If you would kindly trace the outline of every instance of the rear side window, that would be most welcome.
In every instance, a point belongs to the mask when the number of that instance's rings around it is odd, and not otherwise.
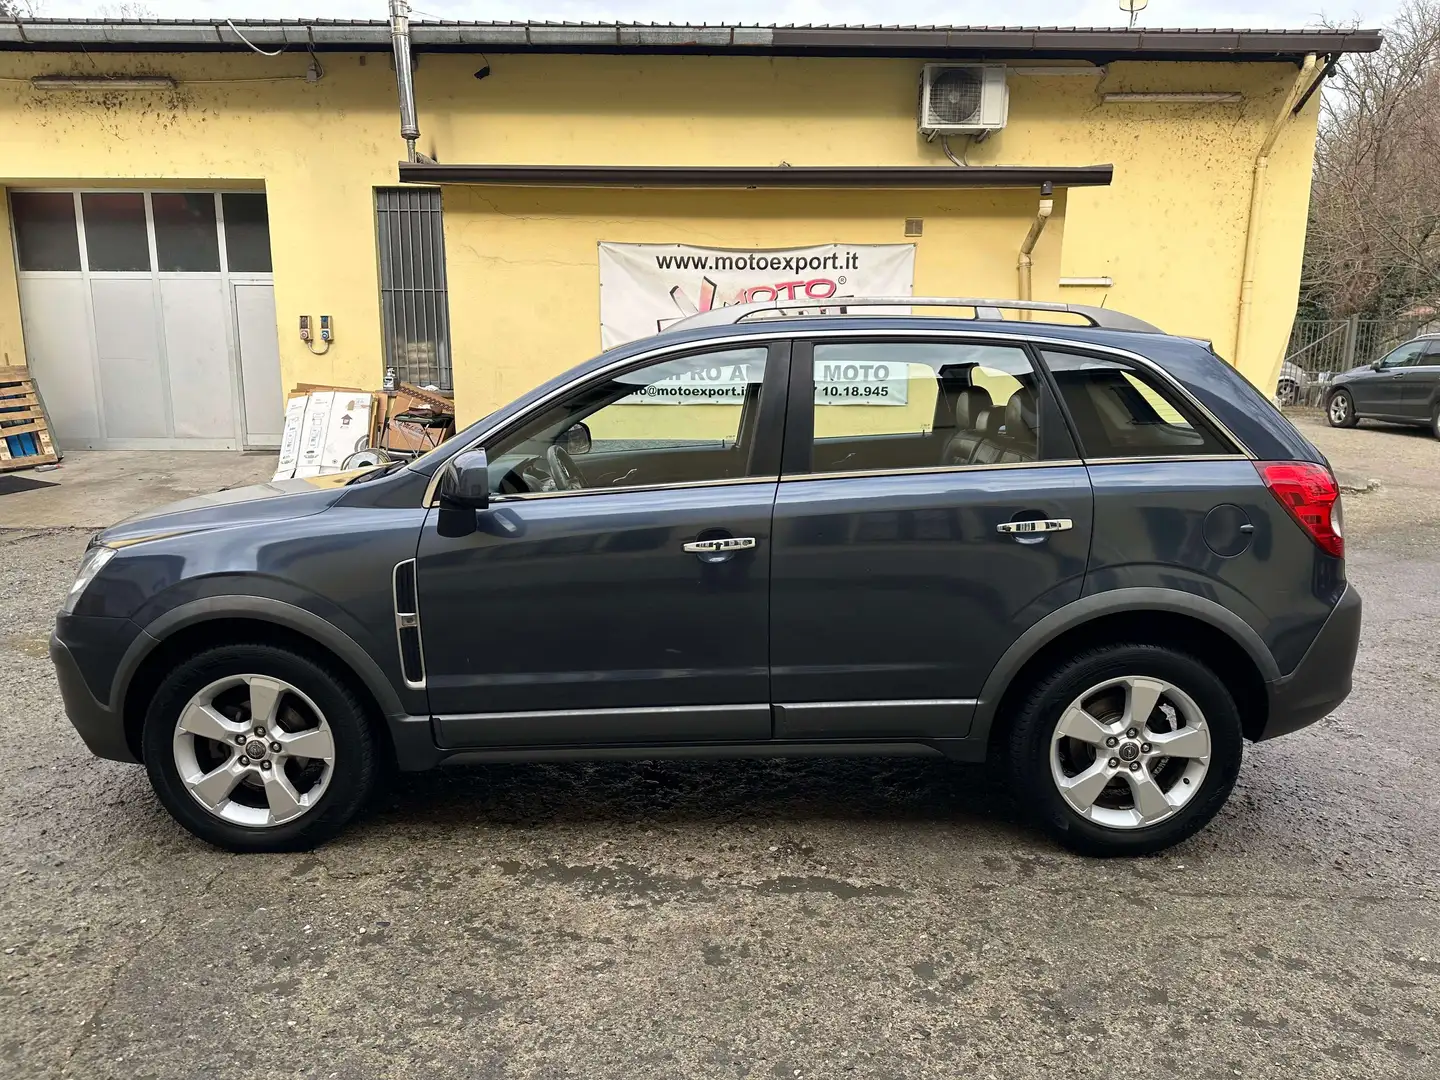
[[[1218,434],[1174,389],[1146,370],[1116,359],[1043,349],[1042,354],[1055,379],[1063,401],[1070,414],[1086,458],[1117,458],[1163,456],[1196,456],[1237,453],[1236,448]]]
[[[1043,393],[1026,350],[1016,346],[962,341],[870,341],[816,342],[814,360],[812,471],[823,473],[871,472],[1027,463],[1055,456],[1058,444],[1048,444],[1041,421]]]

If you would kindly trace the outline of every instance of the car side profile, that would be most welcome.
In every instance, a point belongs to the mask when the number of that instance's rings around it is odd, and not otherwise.
[[[1440,439],[1440,335],[1423,335],[1404,343],[1373,363],[1361,366],[1336,376],[1326,389],[1325,402],[1326,417],[1332,427],[1352,428],[1362,419],[1372,419],[1408,425],[1427,427]]]
[[[161,803],[194,835],[234,851],[292,850],[324,842],[355,816],[385,771],[481,762],[777,755],[930,755],[1005,767],[1020,805],[1068,847],[1095,855],[1152,853],[1191,835],[1214,817],[1237,781],[1244,741],[1281,736],[1322,718],[1348,695],[1360,628],[1360,598],[1346,580],[1338,487],[1324,457],[1259,393],[1201,342],[1166,335],[1120,312],[1025,301],[896,298],[848,301],[846,313],[816,315],[782,302],[720,309],[608,352],[535,389],[413,462],[219,493],[155,510],[97,534],[59,615],[50,647],[68,716],[95,755],[144,765]],[[950,314],[878,314],[883,305],[949,309]],[[1002,307],[1056,322],[1001,319]]]

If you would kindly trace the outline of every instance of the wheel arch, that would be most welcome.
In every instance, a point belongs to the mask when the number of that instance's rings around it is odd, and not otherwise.
[[[1246,737],[1252,739],[1265,727],[1269,704],[1267,684],[1281,676],[1276,662],[1257,632],[1237,615],[1213,601],[1192,594],[1157,588],[1128,588],[1085,597],[1051,614],[1030,628],[1002,656],[991,671],[977,702],[969,738],[995,747],[995,740],[1004,734],[1018,699],[1035,679],[1070,655],[1096,645],[1124,641],[1164,644],[1195,655],[1214,669],[1235,696]]]
[[[395,750],[389,720],[406,714],[392,685],[370,655],[343,631],[311,612],[279,600],[256,596],[220,596],[200,599],[176,607],[156,618],[128,649],[118,668],[112,705],[122,718],[126,741],[139,760],[141,731],[146,711],[166,672],[184,659],[212,647],[244,641],[285,646],[317,660],[349,679],[362,697],[387,746]]]

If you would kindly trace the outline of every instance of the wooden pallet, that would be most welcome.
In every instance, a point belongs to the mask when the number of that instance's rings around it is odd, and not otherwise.
[[[0,472],[17,470],[60,461],[51,437],[49,420],[38,391],[27,368],[0,368]]]

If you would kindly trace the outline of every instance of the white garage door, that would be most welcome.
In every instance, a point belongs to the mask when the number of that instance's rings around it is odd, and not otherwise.
[[[282,406],[265,195],[256,192],[10,191],[27,361],[44,392],[59,445],[71,449],[216,449],[278,447]]]

